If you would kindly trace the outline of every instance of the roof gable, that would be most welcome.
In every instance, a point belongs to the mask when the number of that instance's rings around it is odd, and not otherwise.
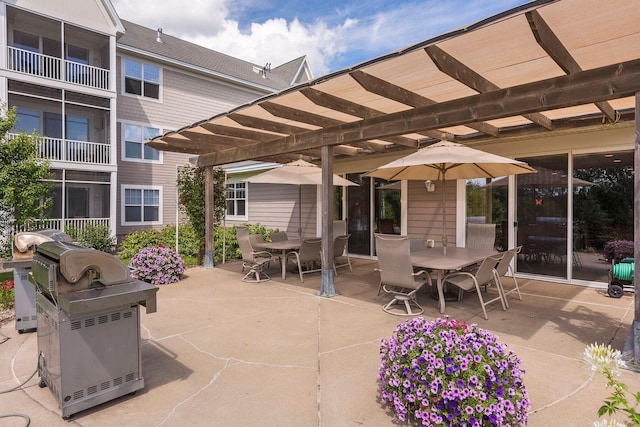
[[[181,39],[162,32],[161,30],[153,30],[132,22],[122,20],[127,32],[118,39],[118,47],[135,51],[142,54],[148,54],[172,62],[178,62],[197,70],[213,72],[222,78],[226,77],[233,80],[239,80],[256,87],[260,87],[269,92],[280,90],[290,87],[295,76],[294,71],[288,67],[284,67],[277,72],[271,72],[261,65],[257,65],[237,58]],[[158,37],[163,42],[157,42]]]

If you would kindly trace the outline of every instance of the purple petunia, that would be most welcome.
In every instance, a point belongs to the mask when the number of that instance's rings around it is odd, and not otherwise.
[[[527,391],[523,384],[524,371],[520,367],[520,359],[503,344],[492,333],[447,317],[429,321],[419,317],[402,323],[397,327],[393,336],[382,340],[380,351],[381,362],[378,374],[380,381],[380,395],[383,403],[391,404],[398,419],[404,421],[411,415],[425,426],[448,425],[483,425],[500,426],[526,424],[530,404]]]
[[[132,276],[137,279],[150,283],[154,285],[175,283],[180,280],[184,271],[184,263],[180,255],[171,248],[157,247],[148,247],[140,250],[131,260],[130,265],[133,270]]]

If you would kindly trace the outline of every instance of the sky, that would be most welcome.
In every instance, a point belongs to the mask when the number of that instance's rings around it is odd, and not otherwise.
[[[162,28],[165,33],[259,65],[270,63],[272,68],[305,55],[315,77],[346,68],[430,38],[465,26],[528,2],[527,0],[395,0],[262,0],[111,0],[120,18],[154,29]]]

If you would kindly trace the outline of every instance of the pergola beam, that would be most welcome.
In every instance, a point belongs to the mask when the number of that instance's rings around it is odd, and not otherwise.
[[[538,43],[553,60],[568,74],[579,72],[583,70],[546,22],[537,10],[533,10],[525,13],[530,27],[535,38]],[[615,109],[606,100],[594,103],[610,121],[615,121],[617,115]]]
[[[217,165],[266,156],[317,148],[327,145],[336,145],[430,130],[505,117],[535,113],[545,110],[568,107],[630,96],[640,89],[640,59],[599,68],[502,89],[405,111],[313,131],[298,133],[265,143],[259,143],[202,155],[194,161],[199,165]]]
[[[435,101],[374,76],[366,73],[360,70],[355,70],[349,74],[360,86],[367,91],[378,95],[415,108],[431,105],[436,103]],[[466,125],[471,128],[495,137],[499,137],[499,129],[487,123],[470,123]],[[448,140],[456,139],[452,136]],[[446,138],[437,138],[441,140]]]
[[[482,76],[453,57],[437,46],[433,45],[425,48],[425,50],[439,70],[480,93],[488,93],[500,89],[499,87]],[[552,121],[541,113],[523,113],[522,116],[543,127],[548,130],[552,130]]]

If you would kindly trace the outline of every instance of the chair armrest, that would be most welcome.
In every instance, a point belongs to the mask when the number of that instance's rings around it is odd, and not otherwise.
[[[272,257],[272,255],[270,252],[266,251],[254,251],[253,254],[254,256],[267,257]]]
[[[447,274],[442,278],[442,283],[444,283],[447,279],[451,277],[460,276],[464,275],[469,277],[476,281],[476,280],[475,276],[471,273],[466,271],[455,271],[455,272]]]

